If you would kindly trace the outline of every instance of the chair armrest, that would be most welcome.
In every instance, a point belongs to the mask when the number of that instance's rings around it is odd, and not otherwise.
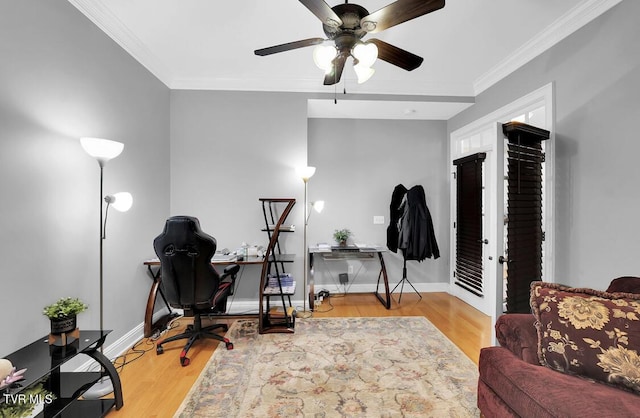
[[[223,273],[220,278],[222,280],[228,276],[231,275],[234,280],[240,268],[240,266],[236,264],[232,264],[228,266],[223,270]]]
[[[538,352],[538,340],[537,331],[534,325],[535,317],[531,314],[511,313],[513,314],[505,314],[499,317],[495,324],[496,337],[501,346],[506,348],[519,358],[531,364],[539,365]]]

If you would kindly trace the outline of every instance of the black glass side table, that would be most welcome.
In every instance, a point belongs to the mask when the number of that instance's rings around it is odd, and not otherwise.
[[[111,330],[81,330],[78,339],[65,346],[49,345],[48,336],[43,337],[5,357],[19,370],[26,368],[23,379],[0,395],[0,411],[19,402],[44,404],[44,409],[36,416],[41,417],[104,417],[112,407],[119,409],[123,406],[123,399],[120,379],[115,366],[99,351]],[[61,366],[79,354],[88,355],[101,365],[101,371],[89,372],[61,372]],[[110,377],[113,387],[113,397],[89,400],[77,399],[103,377]],[[39,384],[54,396],[42,396],[30,394],[29,389]]]

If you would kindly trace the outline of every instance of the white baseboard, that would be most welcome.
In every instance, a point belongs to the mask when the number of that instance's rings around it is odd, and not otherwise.
[[[376,284],[368,284],[338,285],[331,283],[333,284],[314,284],[314,292],[318,294],[318,291],[326,289],[332,294],[355,293],[373,293],[376,289]],[[404,285],[400,284],[396,289],[394,293],[399,293],[403,287],[403,292],[413,292],[411,285],[413,285],[418,292],[448,292],[450,288],[450,283],[410,283],[405,282]],[[390,292],[400,283],[389,283],[389,288]],[[384,288],[382,285],[377,289],[380,294],[384,294]]]
[[[128,332],[119,339],[103,348],[103,355],[113,362],[116,358],[125,353],[139,341],[144,338],[144,322],[142,322]],[[76,367],[74,371],[79,371],[98,370],[100,367],[98,363],[91,359]],[[154,313],[153,318],[154,322],[166,315],[168,311],[164,309]]]

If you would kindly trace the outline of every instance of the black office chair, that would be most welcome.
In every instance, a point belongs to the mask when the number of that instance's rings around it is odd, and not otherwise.
[[[156,352],[161,355],[164,351],[163,344],[168,342],[183,339],[189,339],[180,355],[181,366],[186,366],[191,362],[186,356],[188,351],[196,340],[202,338],[211,338],[224,342],[228,350],[233,349],[233,344],[226,338],[213,332],[217,329],[228,330],[227,324],[217,324],[203,328],[201,315],[225,313],[227,297],[233,292],[234,281],[239,270],[239,265],[229,265],[220,276],[210,262],[216,250],[216,240],[202,231],[197,217],[175,216],[167,219],[164,230],[154,241],[154,249],[161,262],[160,287],[170,306],[192,312],[194,316],[193,325],[188,325],[184,333],[169,337],[157,343]]]

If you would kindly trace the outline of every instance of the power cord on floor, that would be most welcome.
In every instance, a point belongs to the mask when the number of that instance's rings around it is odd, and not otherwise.
[[[155,351],[156,346],[156,342],[170,331],[179,327],[180,325],[179,320],[184,317],[181,315],[171,319],[167,324],[166,328],[161,331],[155,330],[153,334],[149,337],[143,338],[139,340],[129,349],[125,353],[118,356],[111,360],[111,362],[119,373],[121,373],[125,365],[129,364],[137,360],[150,351]],[[100,364],[96,364],[95,367],[100,368]],[[144,345],[144,349],[139,347]],[[92,367],[89,371],[93,371]]]
[[[133,345],[126,353],[119,356],[115,358],[112,362],[118,373],[121,373],[125,365],[129,364],[139,359],[146,353],[150,351],[155,350],[155,344],[150,338],[146,338],[140,340]],[[144,344],[146,348],[138,348]],[[134,355],[136,357],[129,358]]]
[[[334,309],[334,307],[331,303],[330,297],[336,295],[331,295],[327,289],[323,289],[318,292],[317,297],[317,302],[314,306],[313,312],[321,313],[325,313],[330,311]],[[318,307],[324,305],[325,303],[329,305],[329,309],[318,309]]]

